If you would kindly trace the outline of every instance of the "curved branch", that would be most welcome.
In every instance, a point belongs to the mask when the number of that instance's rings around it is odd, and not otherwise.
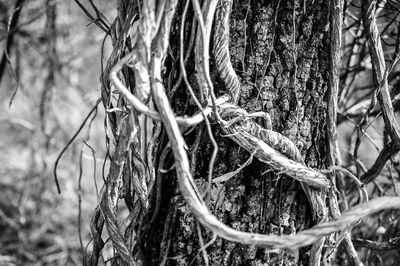
[[[389,144],[384,146],[384,147],[380,153],[373,166],[365,173],[360,177],[360,180],[365,184],[367,184],[374,180],[381,172],[384,167],[385,166],[387,161],[394,155],[400,151],[399,147],[393,143],[389,143]]]

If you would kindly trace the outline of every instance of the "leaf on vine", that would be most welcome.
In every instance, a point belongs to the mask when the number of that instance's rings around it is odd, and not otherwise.
[[[237,169],[235,171],[229,172],[218,177],[212,180],[214,181],[211,182],[215,183],[219,183],[228,181],[230,179],[236,175],[243,169],[247,166],[252,162],[254,156],[258,149],[256,149],[250,156],[248,160],[241,166]]]

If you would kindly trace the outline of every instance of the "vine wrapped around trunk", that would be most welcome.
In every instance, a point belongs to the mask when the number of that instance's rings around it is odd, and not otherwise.
[[[323,260],[327,262],[342,239],[340,233],[344,235],[346,250],[355,264],[359,262],[348,232],[365,216],[385,209],[400,208],[400,199],[388,197],[365,202],[340,214],[333,169],[340,170],[335,136],[337,90],[338,82],[333,76],[338,75],[337,54],[340,50],[340,41],[331,49],[325,42],[327,37],[340,38],[343,0],[330,5],[320,1],[315,2],[315,16],[299,19],[306,7],[302,7],[295,1],[291,3],[252,3],[247,5],[231,0],[193,0],[182,3],[176,0],[163,1],[145,1],[139,6],[134,2],[119,1],[121,13],[113,25],[114,49],[103,78],[103,103],[109,111],[108,117],[116,145],[106,185],[103,189],[99,208],[95,212],[92,230],[95,239],[90,257],[91,264],[96,264],[99,252],[104,244],[99,237],[105,223],[118,258],[129,264],[148,262],[166,264],[169,257],[175,257],[180,264],[192,264],[185,252],[194,253],[193,246],[198,247],[192,263],[201,252],[204,264],[219,261],[225,262],[234,255],[237,263],[245,258],[266,263],[273,261],[252,248],[282,254],[281,262],[296,265],[305,258],[315,266]],[[246,151],[259,160],[253,165],[265,170],[271,180],[283,178],[280,188],[265,184],[263,174],[254,175],[256,169],[248,179],[242,174],[221,183],[211,181],[215,176],[227,174],[230,161],[222,159],[229,154],[232,161],[240,160],[241,154],[237,149]],[[253,183],[264,185],[251,189],[264,195],[261,202],[248,202],[248,210],[260,208],[263,214],[247,213],[243,203],[232,200],[241,188],[250,189]],[[281,203],[281,193],[298,200],[284,210],[285,218],[272,207],[275,201]],[[119,198],[124,198],[130,213],[121,226],[117,221],[117,207]],[[288,253],[288,249],[295,250],[312,245],[308,258]],[[269,219],[268,229],[245,220],[251,217],[262,220]],[[244,215],[232,218],[223,209],[242,209]],[[243,29],[238,29],[239,11],[246,7]],[[234,251],[237,244],[246,245],[251,255]],[[323,101],[329,82],[330,89],[329,108]],[[227,247],[227,257],[220,254],[216,245]],[[334,24],[336,28],[329,33],[324,28]],[[278,12],[285,12],[286,16],[278,21]],[[274,93],[277,100],[280,96],[280,102],[267,98]],[[239,40],[244,42],[244,49],[237,53],[240,45]],[[194,19],[190,22],[186,21],[188,12]],[[237,37],[244,33],[244,38],[233,39],[232,34]],[[180,43],[174,43],[179,31]],[[309,27],[319,28],[314,34]],[[205,243],[203,237],[211,238],[210,242]],[[255,33],[248,40],[247,32]],[[329,158],[323,153],[328,149],[330,153]],[[244,71],[236,72],[239,64]],[[327,148],[320,144],[328,140]],[[283,232],[281,221],[288,230]],[[159,258],[149,259],[160,252]],[[359,190],[366,191],[359,182]],[[312,216],[306,216],[308,207]],[[196,220],[188,218],[190,212]],[[238,14],[233,15],[234,6]],[[332,57],[332,64],[326,68]],[[197,158],[204,151],[203,158]],[[252,224],[259,228],[249,228]]]

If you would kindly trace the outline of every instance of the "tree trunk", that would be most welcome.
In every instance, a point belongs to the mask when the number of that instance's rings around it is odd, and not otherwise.
[[[320,0],[298,1],[250,1],[233,1],[230,23],[229,47],[232,64],[239,78],[241,87],[238,105],[250,113],[262,111],[271,114],[272,130],[282,134],[295,143],[308,167],[315,168],[327,168],[327,144],[326,138],[327,97],[330,59],[329,2]],[[149,127],[149,122],[139,120],[126,122],[123,114],[110,113],[109,118],[116,142],[116,150],[119,146],[130,147],[135,146],[136,150],[144,150],[137,142],[155,135],[154,154],[155,184],[149,191],[148,209],[144,211],[145,200],[137,208],[128,176],[144,174],[152,169],[138,166],[142,163],[136,153],[116,153],[113,157],[108,181],[120,197],[124,197],[130,212],[136,220],[131,225],[131,232],[124,226],[126,236],[110,237],[115,247],[123,237],[129,244],[137,240],[137,245],[127,246],[139,260],[148,265],[202,265],[208,263],[212,265],[304,265],[309,263],[310,247],[305,247],[295,252],[281,251],[273,253],[268,249],[239,244],[216,237],[195,219],[178,186],[173,154],[165,128],[158,122]],[[191,171],[198,189],[212,213],[222,222],[235,229],[247,232],[278,235],[293,234],[316,224],[319,217],[313,215],[309,201],[300,183],[279,170],[272,169],[227,137],[220,124],[211,119],[211,128],[218,147],[212,178],[222,177],[223,182],[213,182],[209,188],[208,176],[213,147],[205,123],[185,131],[184,138],[187,145]],[[171,29],[168,55],[164,63],[162,80],[173,109],[176,115],[192,115],[198,110],[190,95],[184,82],[179,83],[179,31],[184,3],[178,3]],[[186,18],[184,48],[190,52],[186,66],[189,81],[200,101],[204,101],[201,88],[196,79],[198,72],[195,55],[198,51],[190,48],[199,40],[193,39],[195,14],[190,4]],[[210,49],[210,74],[217,98],[228,91],[215,65],[214,54]],[[138,9],[125,1],[119,1],[119,28],[123,31]],[[120,45],[117,36],[114,40],[115,50],[109,62],[106,74],[119,58],[132,48],[128,44]],[[139,77],[137,72],[123,68],[125,85],[133,90]],[[150,132],[141,131],[142,135],[131,141],[127,139],[136,125],[146,125]],[[107,79],[103,91],[103,101],[107,107],[121,106],[121,101],[111,105]],[[244,165],[251,157],[253,162],[234,175],[225,175]],[[118,181],[122,158],[126,158],[122,181]],[[98,216],[92,230],[102,228],[103,219]],[[109,234],[113,235],[113,217],[110,221],[105,219]],[[122,196],[116,181],[123,183],[128,192]],[[269,122],[261,118],[250,118],[267,128]],[[219,33],[213,30],[211,40],[215,42],[215,34]]]
[[[273,130],[280,132],[302,147],[302,154],[308,166],[316,168],[325,168],[326,152],[326,95],[329,79],[329,3],[322,1],[303,3],[297,1],[234,1],[230,27],[230,47],[232,64],[240,77],[242,88],[239,105],[249,112],[265,111],[271,115]],[[275,172],[268,172],[269,167],[254,158],[253,163],[223,184],[213,185],[207,196],[207,205],[220,220],[238,230],[268,234],[292,234],[313,224],[309,203],[299,183],[286,175]],[[159,254],[173,258],[166,264],[188,265],[192,263],[199,266],[204,263],[199,243],[206,243],[212,240],[212,233],[197,224],[176,188],[174,171],[163,174],[163,197],[160,215],[147,243],[151,249],[147,256],[154,263],[159,263]],[[289,252],[269,253],[263,249],[234,243],[217,238],[207,250],[210,265],[244,265],[263,263],[267,265],[287,265],[308,264],[308,248],[295,253]],[[213,147],[203,125],[185,137],[191,155],[194,175],[201,192],[205,192],[207,187],[208,165]],[[219,147],[213,177],[217,177],[241,167],[251,155],[223,135],[218,125],[213,125],[213,131]],[[184,93],[177,96],[173,105],[176,114],[184,113],[188,96]],[[170,248],[158,247],[157,243],[165,243],[166,232],[170,242]],[[171,36],[171,50],[176,49],[178,36]],[[221,83],[214,68],[211,73],[218,85]],[[172,158],[169,163],[159,167],[167,170],[172,164]],[[177,94],[185,91],[185,87],[181,86]],[[175,71],[167,64],[167,71]],[[220,94],[224,90],[222,86],[214,86],[221,89]],[[296,2],[295,11],[293,5]]]

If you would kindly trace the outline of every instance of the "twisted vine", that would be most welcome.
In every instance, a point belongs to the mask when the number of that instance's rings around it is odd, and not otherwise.
[[[191,117],[177,117],[173,111],[164,86],[162,73],[163,63],[166,57],[172,22],[178,4],[178,0],[162,1],[157,6],[153,0],[145,4],[142,12],[146,13],[137,33],[140,41],[137,47],[128,53],[115,64],[109,74],[112,87],[116,89],[126,102],[130,104],[137,113],[161,122],[165,129],[174,158],[178,184],[181,193],[197,220],[216,235],[230,241],[267,248],[272,251],[284,249],[294,249],[313,244],[311,257],[314,262],[319,259],[325,236],[335,232],[348,230],[361,218],[384,209],[400,208],[400,199],[387,197],[363,203],[342,214],[338,210],[334,186],[325,174],[306,166],[300,152],[294,143],[288,138],[268,127],[264,129],[251,118],[261,115],[268,120],[268,113],[250,114],[238,106],[241,84],[230,62],[229,47],[229,17],[232,7],[232,0],[220,0],[220,6],[217,0],[204,1],[202,9],[198,0],[191,0],[196,16],[198,26],[195,51],[196,57],[197,80],[200,90],[200,102],[205,108]],[[279,173],[283,173],[300,182],[312,206],[314,220],[319,223],[312,228],[293,235],[276,236],[244,232],[231,228],[217,219],[206,206],[193,178],[182,134],[187,128],[203,122],[209,117],[219,123],[224,133],[240,146]],[[122,259],[130,264],[138,260],[132,256],[117,225],[114,211],[120,192],[117,185],[114,184],[102,193],[100,209],[104,216],[97,224],[93,224],[92,230],[98,230],[106,223],[114,245]],[[227,90],[227,94],[216,99],[210,76],[208,59],[211,30],[214,24],[215,33],[213,52],[217,71]],[[133,179],[134,190],[141,202],[141,208],[145,211],[148,205],[148,197],[155,180],[155,170],[152,163],[149,178],[142,177]],[[148,74],[143,79],[135,79],[135,89],[140,91],[134,95],[124,84],[121,73],[126,65],[138,74],[145,67]],[[119,144],[122,148],[116,150],[126,152],[117,155],[120,160],[114,166],[113,171],[122,171],[126,153],[133,141],[130,137]],[[328,221],[328,211],[338,214],[334,219]],[[123,122],[121,130],[128,130],[129,123]],[[151,151],[147,151],[148,160],[152,161]],[[150,106],[149,99],[154,101],[155,109]],[[158,123],[155,134],[160,134]],[[157,22],[153,24],[149,23],[149,19]],[[99,238],[99,246],[104,245]],[[329,196],[329,209],[326,203]],[[115,182],[121,182],[119,177]]]

